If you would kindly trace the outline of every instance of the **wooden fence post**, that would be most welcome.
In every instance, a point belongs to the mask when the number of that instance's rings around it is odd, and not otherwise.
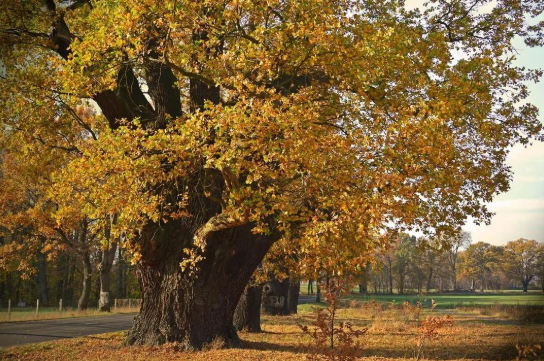
[[[36,317],[37,319],[39,308],[39,299],[37,299],[36,310],[35,318]]]
[[[117,312],[117,299],[114,299],[114,312]]]
[[[9,299],[8,302],[8,322],[10,321],[11,311],[11,299]]]
[[[62,317],[62,299],[60,299],[59,304],[59,310],[61,314]]]

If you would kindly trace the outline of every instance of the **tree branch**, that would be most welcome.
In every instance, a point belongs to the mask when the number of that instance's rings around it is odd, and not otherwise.
[[[249,220],[249,209],[246,209],[242,218],[238,219],[228,215],[222,213],[211,218],[197,231],[194,237],[194,244],[199,247],[204,251],[206,246],[207,241],[212,234],[220,231],[239,226],[246,224]]]

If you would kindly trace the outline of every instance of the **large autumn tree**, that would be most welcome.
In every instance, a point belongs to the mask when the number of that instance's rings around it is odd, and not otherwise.
[[[340,249],[360,241],[369,249],[391,238],[379,236],[408,228],[445,232],[459,227],[468,215],[484,223],[491,215],[484,206],[496,193],[507,190],[511,172],[505,163],[508,147],[542,136],[535,106],[522,102],[528,94],[524,82],[538,78],[538,73],[515,67],[512,40],[519,35],[531,46],[542,45],[542,24],[525,24],[526,15],[539,16],[544,6],[540,0],[446,0],[431,3],[426,11],[405,11],[403,1],[297,0],[210,0],[197,2],[182,0],[71,0],[2,0],[0,4],[1,57],[5,66],[0,83],[2,137],[16,136],[20,129],[31,134],[24,141],[46,142],[47,148],[69,152],[68,160],[50,174],[45,199],[50,218],[62,226],[78,215],[95,220],[111,220],[107,233],[135,255],[143,298],[141,311],[127,337],[127,344],[157,344],[174,341],[198,348],[217,337],[236,343],[231,317],[247,282],[271,246],[281,239],[307,242],[311,249]],[[93,108],[91,120],[80,116],[77,107]],[[349,237],[341,236],[346,228],[355,232]],[[58,124],[73,124],[57,133]],[[480,12],[480,6],[488,3],[490,11]]]
[[[536,241],[521,238],[515,241],[510,241],[505,245],[502,260],[502,268],[509,277],[517,282],[521,282],[522,286],[523,292],[528,292],[528,286],[532,279],[537,275],[538,269],[538,263],[542,245]]]

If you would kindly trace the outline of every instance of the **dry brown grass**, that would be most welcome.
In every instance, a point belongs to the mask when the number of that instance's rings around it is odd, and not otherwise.
[[[300,329],[296,322],[309,325],[313,316],[311,312],[304,312],[296,316],[263,316],[263,333],[240,333],[244,348],[234,349],[217,349],[217,345],[211,345],[206,351],[194,352],[177,351],[176,347],[169,345],[157,347],[125,347],[121,345],[124,336],[122,332],[8,348],[0,351],[1,360],[191,360],[303,360],[309,352],[308,346],[312,341]],[[514,360],[518,359],[533,360],[544,360],[544,353],[542,349],[531,347],[536,356],[529,352],[520,356],[519,350],[539,344],[544,345],[544,325],[488,322],[470,313],[458,312],[452,316],[455,322],[452,327],[440,331],[440,337],[426,344],[424,355],[428,360]],[[349,320],[357,328],[370,327],[363,339],[363,347],[360,351],[361,359],[375,361],[393,360],[397,361],[414,359],[421,323],[403,309],[390,307],[386,305],[365,305],[357,304],[337,311],[338,322]],[[421,321],[432,314],[424,309],[420,315]]]
[[[458,309],[468,313],[474,313],[483,316],[487,316],[530,323],[537,323],[544,324],[544,307],[540,306],[527,304],[528,305],[512,305],[498,304],[499,303],[484,307],[462,307]]]
[[[5,322],[19,322],[37,320],[59,319],[66,318],[84,317],[101,316],[125,313],[135,313],[139,312],[139,308],[133,308],[119,308],[109,313],[105,312],[101,312],[96,309],[89,309],[84,311],[80,311],[76,309],[71,309],[63,310],[63,312],[46,310],[48,311],[39,311],[37,317],[34,311],[26,310],[28,311],[23,312],[15,310],[11,314],[9,320],[7,312],[0,312],[0,323]]]

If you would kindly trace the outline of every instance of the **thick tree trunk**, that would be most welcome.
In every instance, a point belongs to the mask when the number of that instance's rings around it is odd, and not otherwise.
[[[92,268],[90,258],[90,252],[85,252],[83,256],[83,283],[82,292],[78,302],[78,310],[86,310],[88,307],[89,298],[91,290]]]
[[[300,293],[300,280],[291,278],[289,281],[288,293],[287,298],[287,313],[290,314],[297,314],[298,301]]]
[[[38,276],[40,288],[40,297],[42,305],[48,305],[48,301],[49,299],[48,295],[47,274],[46,255],[38,250]]]
[[[287,295],[289,286],[288,279],[286,279],[281,282],[275,279],[266,283],[263,288],[262,303],[262,309],[263,313],[270,315],[282,315],[287,314],[288,310],[287,303]]]
[[[111,270],[116,251],[117,246],[116,242],[111,242],[108,248],[102,252],[102,259],[98,267],[99,268],[100,282],[100,295],[98,307],[100,311],[105,312],[109,312],[111,308],[110,286],[111,282]]]
[[[123,257],[123,252],[121,247],[118,247],[118,275],[117,294],[117,298],[125,298],[126,296],[126,284],[125,263]]]
[[[99,311],[106,312],[110,312],[111,307],[110,286],[110,273],[102,270],[100,270],[100,295],[99,299],[98,306]]]
[[[150,231],[147,237],[153,241],[143,243],[142,256],[137,272],[142,294],[142,302],[140,314],[136,317],[125,343],[129,345],[155,345],[167,342],[179,342],[187,349],[200,349],[206,344],[219,339],[229,345],[236,345],[239,341],[233,322],[234,313],[240,297],[251,276],[264,257],[269,248],[278,237],[274,236],[255,235],[251,231],[253,225],[249,224],[214,233],[207,242],[207,246],[202,255],[204,259],[196,263],[194,267],[181,268],[180,263],[184,258],[181,245],[186,244],[189,232],[181,230],[170,223]]]
[[[313,286],[313,280],[309,279],[311,280],[308,280],[308,285],[307,294],[309,295],[314,293]]]
[[[260,318],[263,287],[262,285],[248,285],[245,289],[239,301],[234,314],[233,323],[237,330],[244,330],[250,332],[261,332]]]
[[[286,315],[290,314],[289,303],[289,296],[290,280],[291,279],[287,278],[280,283],[281,285],[281,296],[283,300],[283,306],[282,310],[281,315]]]
[[[68,268],[68,272],[65,283],[65,287],[63,291],[63,299],[66,305],[73,306],[74,296],[74,278],[76,270],[76,258],[71,256],[68,259],[69,264]]]
[[[300,281],[287,278],[280,282],[277,280],[273,280],[269,282],[264,286],[263,299],[262,303],[263,305],[263,312],[270,315],[283,315],[296,314],[297,312],[298,300],[300,292]]]
[[[530,282],[522,281],[523,292],[528,292],[528,283]]]

